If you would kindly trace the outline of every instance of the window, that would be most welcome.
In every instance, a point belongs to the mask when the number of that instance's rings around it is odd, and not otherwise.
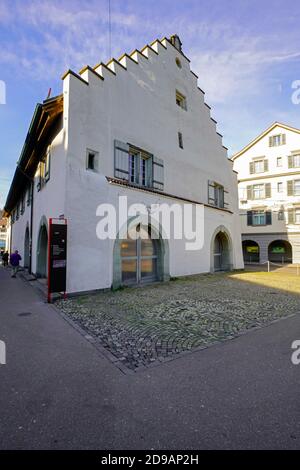
[[[183,149],[183,140],[182,133],[180,132],[178,132],[178,143],[180,148]]]
[[[260,184],[259,184],[247,186],[247,200],[260,199],[270,198],[271,196],[271,184],[269,183],[262,184],[264,183]]]
[[[283,184],[282,182],[278,182],[277,185],[277,191],[278,193],[282,193],[283,191]]]
[[[132,183],[138,183],[138,176],[137,168],[138,154],[132,152],[132,153],[129,154],[129,181]]]
[[[262,184],[258,184],[260,185],[253,185],[253,199],[260,199],[264,198],[264,185]]]
[[[44,173],[43,177],[45,182],[47,182],[50,178],[50,161],[51,153],[50,146],[48,146],[46,152],[46,154],[44,158]]]
[[[300,224],[300,210],[298,207],[296,210],[295,208],[294,217],[294,223],[296,224]]]
[[[129,182],[137,184],[143,186],[151,186],[152,183],[151,180],[152,160],[151,155],[141,150],[136,149],[132,147],[129,151]]]
[[[19,202],[16,207],[16,220],[20,219],[19,218]]]
[[[258,210],[260,211],[253,211],[253,225],[265,225],[266,223],[266,215],[264,211],[262,210]]]
[[[250,162],[249,166],[250,174],[254,174],[266,172],[268,171],[268,160],[266,159],[258,159],[260,160],[255,160]]]
[[[282,167],[282,157],[277,157],[277,167]]]
[[[87,149],[86,158],[86,169],[89,170],[94,171],[98,171],[98,152],[97,152]]]
[[[187,110],[186,101],[186,97],[180,93],[180,92],[176,90],[176,104],[180,107],[185,110]]]
[[[181,70],[182,66],[180,59],[177,57],[175,60],[176,64],[178,67],[179,68],[180,68]]]
[[[266,211],[262,209],[258,210],[250,211],[247,212],[247,225],[250,226],[272,225],[272,215],[271,211]]]
[[[21,216],[25,211],[25,193],[23,193],[21,199],[21,206],[20,210]]]
[[[27,189],[27,206],[29,206],[31,202],[32,196],[32,184],[30,184]]]
[[[284,219],[284,212],[283,210],[279,210],[278,213],[278,219],[279,221],[283,221]]]
[[[276,147],[281,145],[285,145],[286,143],[286,135],[284,134],[277,134],[279,135],[270,136],[269,139],[269,146],[272,147]]]
[[[300,180],[295,180],[294,183],[294,190],[293,195],[299,196],[300,194]]]
[[[119,179],[121,179],[140,186],[151,187],[163,191],[164,187],[164,161],[151,154],[146,151],[127,143],[122,142],[118,140],[115,140],[114,145],[115,156],[114,171],[114,176]]]
[[[212,205],[220,208],[224,208],[225,207],[224,196],[224,187],[216,182],[210,181],[208,183],[208,203]]]
[[[289,155],[288,158],[288,168],[296,168],[300,167],[300,154],[296,154],[294,155]]]

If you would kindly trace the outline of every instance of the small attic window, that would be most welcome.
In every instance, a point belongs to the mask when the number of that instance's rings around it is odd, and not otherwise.
[[[177,57],[175,60],[176,64],[178,67],[179,68],[180,68],[181,70],[182,66],[180,59]]]

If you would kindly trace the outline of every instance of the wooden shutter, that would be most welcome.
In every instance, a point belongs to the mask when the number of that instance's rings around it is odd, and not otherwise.
[[[293,155],[289,155],[288,158],[288,168],[292,168],[294,167],[293,162]]]
[[[164,164],[163,160],[153,156],[153,168],[152,166],[153,174],[153,188],[163,191],[164,189]]]
[[[115,140],[114,143],[114,177],[124,179],[128,181],[129,179],[129,145],[126,143],[120,142],[122,141]]]
[[[249,170],[250,174],[253,174],[254,172],[254,162],[250,162],[249,165]]]
[[[269,170],[268,160],[266,158],[264,161],[264,172],[268,172]]]
[[[287,182],[287,195],[289,196],[293,196],[294,194],[294,181],[292,180],[288,181]]]
[[[273,140],[271,135],[269,138],[269,147],[272,147],[273,145]]]
[[[248,226],[252,226],[253,224],[253,212],[251,211],[247,211],[247,224]]]
[[[266,214],[266,225],[271,225],[272,223],[272,213],[271,211],[267,211]]]
[[[295,214],[294,209],[288,209],[288,224],[294,224],[295,218]]]
[[[146,178],[147,176],[146,184],[148,187],[152,187],[153,185],[153,155],[151,155],[146,161]]]
[[[208,180],[208,204],[215,205],[215,182],[211,180]]]
[[[266,183],[265,186],[265,198],[270,198],[271,196],[271,183]]]
[[[282,134],[282,145],[285,145],[286,143],[286,134]]]
[[[248,186],[247,187],[247,199],[249,200],[253,199],[253,187],[254,186],[250,185]]]

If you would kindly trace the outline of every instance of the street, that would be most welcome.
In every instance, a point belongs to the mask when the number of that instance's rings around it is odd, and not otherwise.
[[[0,365],[0,449],[277,449],[300,449],[300,408],[299,403],[300,367],[291,363],[291,343],[300,337],[300,317],[297,315],[201,351],[193,352],[172,361],[131,374],[124,374],[63,318],[53,306],[46,304],[39,293],[20,278],[12,279],[8,270],[0,268],[1,309],[0,314],[0,339],[6,343],[7,365]]]

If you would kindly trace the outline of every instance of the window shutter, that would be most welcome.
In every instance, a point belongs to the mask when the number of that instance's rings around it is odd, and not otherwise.
[[[294,218],[295,220],[294,213],[294,209],[288,209],[288,224],[294,224]]]
[[[271,136],[269,138],[269,147],[272,147],[273,145],[272,146],[273,140]]]
[[[270,198],[271,196],[271,183],[266,183],[265,186],[265,198]]]
[[[282,134],[282,145],[285,145],[286,143],[286,134]]]
[[[264,172],[268,172],[269,169],[268,166],[269,168],[268,161],[266,158],[264,161]]]
[[[253,189],[252,185],[248,186],[247,187],[247,199],[249,200],[253,199]]]
[[[248,226],[252,226],[253,224],[253,212],[251,211],[247,211],[247,224]]]
[[[219,203],[219,207],[224,208],[224,189],[225,188],[221,187],[219,189],[219,199],[220,197]]]
[[[293,196],[294,194],[294,184],[293,180],[289,180],[291,181],[287,181],[287,195],[289,196]]]
[[[253,174],[254,172],[254,162],[250,162],[249,165],[249,170],[250,174]]]
[[[294,156],[290,155],[288,157],[288,168],[292,168],[294,167],[293,162],[293,157]]]
[[[164,189],[164,164],[163,160],[153,156],[153,165],[152,169],[153,173],[153,188],[156,189],[163,191]]]
[[[146,171],[147,179],[146,184],[148,187],[152,187],[153,185],[153,155],[147,159],[146,162]]]
[[[272,225],[272,213],[271,211],[267,211],[266,214],[266,225]]]
[[[129,179],[129,145],[126,143],[120,142],[122,141],[115,140],[114,143],[114,177],[124,179],[128,181]]]

